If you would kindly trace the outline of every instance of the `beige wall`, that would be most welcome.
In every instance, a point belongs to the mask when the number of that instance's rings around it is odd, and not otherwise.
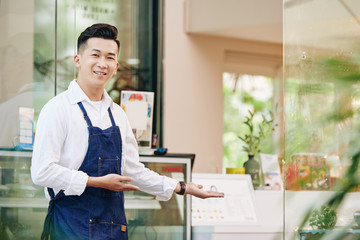
[[[223,126],[223,109],[222,74],[226,71],[232,71],[241,73],[264,74],[277,77],[281,71],[282,45],[278,44],[270,44],[243,40],[201,35],[189,34],[184,32],[184,2],[179,0],[164,0],[164,96],[163,135],[164,145],[173,153],[196,153],[194,172],[222,173],[223,148],[222,142]]]

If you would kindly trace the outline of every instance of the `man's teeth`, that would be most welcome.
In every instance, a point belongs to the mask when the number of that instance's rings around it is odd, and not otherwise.
[[[99,75],[106,75],[106,73],[98,72],[95,71],[93,72]]]

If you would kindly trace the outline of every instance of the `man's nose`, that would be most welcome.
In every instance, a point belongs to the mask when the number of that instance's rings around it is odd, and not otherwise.
[[[105,68],[106,66],[106,62],[104,57],[100,57],[98,60],[97,65],[100,67]]]

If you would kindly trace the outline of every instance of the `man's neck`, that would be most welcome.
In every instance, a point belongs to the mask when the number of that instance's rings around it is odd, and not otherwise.
[[[89,86],[83,83],[81,80],[78,79],[76,80],[78,84],[83,91],[88,97],[91,101],[101,101],[101,100],[103,96],[104,88],[102,87],[97,87]]]

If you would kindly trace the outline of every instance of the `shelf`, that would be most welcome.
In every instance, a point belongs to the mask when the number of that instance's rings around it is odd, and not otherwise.
[[[48,207],[48,203],[49,201],[45,198],[12,198],[0,197],[0,208],[46,208]]]
[[[340,239],[339,236],[342,239],[359,239],[360,235],[360,230],[356,230],[348,229],[343,229],[323,230],[299,230],[298,233],[298,240],[317,240],[330,238],[335,239]]]
[[[127,198],[125,195],[125,209],[161,209],[161,206],[158,200],[154,199],[150,199],[132,198]]]
[[[10,197],[8,198],[4,197],[0,197],[0,208],[44,208],[44,209],[48,208],[48,205],[49,201],[45,198],[14,198]],[[152,199],[150,199],[146,197],[125,197],[125,208],[128,209],[161,209],[161,206],[158,200]]]
[[[22,170],[26,170],[30,169],[31,163],[32,152],[30,151],[17,151],[1,150],[0,148],[0,169],[7,169]]]
[[[31,158],[32,156],[32,151],[17,151],[1,150],[0,148],[0,156],[4,156],[9,157],[7,156],[14,157],[24,157]]]

